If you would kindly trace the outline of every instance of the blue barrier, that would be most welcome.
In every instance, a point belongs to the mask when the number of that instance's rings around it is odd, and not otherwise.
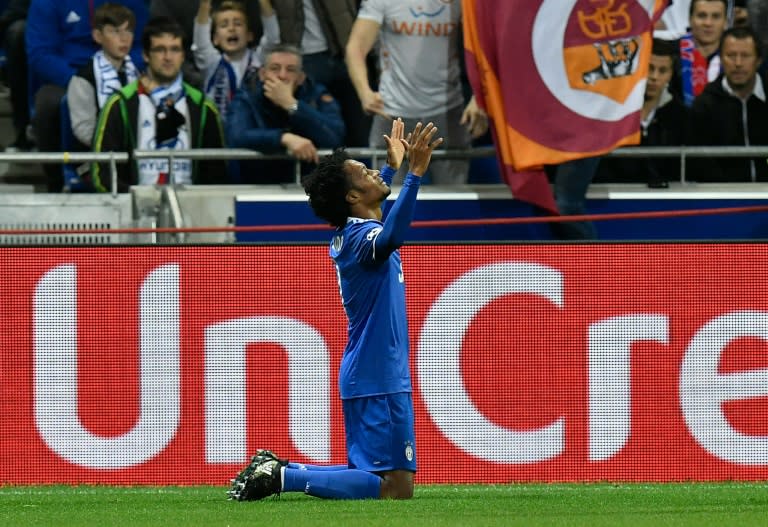
[[[600,240],[701,240],[768,239],[768,215],[762,211],[729,215],[723,214],[667,218],[602,220],[596,223]],[[768,194],[756,191],[744,193],[713,192],[705,189],[684,194],[672,191],[638,191],[634,198],[625,193],[597,192],[587,202],[587,214],[607,214],[652,211],[668,211],[768,205]],[[513,199],[499,197],[498,193],[421,191],[413,220],[456,220],[486,218],[508,218],[537,216],[537,211],[531,206]],[[252,194],[237,196],[235,200],[235,226],[321,224],[313,215],[301,191],[286,191],[285,196]],[[546,223],[522,224],[449,227],[413,227],[409,233],[408,241],[468,241],[553,240]],[[297,231],[293,232],[239,232],[236,236],[237,242],[325,241],[329,239],[329,231]],[[651,198],[654,194],[662,197]]]

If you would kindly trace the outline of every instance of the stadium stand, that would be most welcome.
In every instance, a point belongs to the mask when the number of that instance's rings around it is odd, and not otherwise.
[[[45,179],[41,167],[35,164],[21,164],[0,162],[0,193],[19,192],[45,192]],[[5,147],[15,138],[15,132],[12,122],[10,101],[9,97],[10,93],[4,86],[0,91],[0,139],[0,147]]]

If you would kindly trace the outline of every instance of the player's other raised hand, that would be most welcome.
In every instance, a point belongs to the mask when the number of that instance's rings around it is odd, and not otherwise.
[[[419,121],[413,130],[409,135],[408,140],[403,140],[408,149],[409,165],[409,171],[415,175],[421,177],[427,170],[431,159],[432,153],[443,141],[442,137],[435,139],[434,138],[438,130],[431,121],[425,127]]]

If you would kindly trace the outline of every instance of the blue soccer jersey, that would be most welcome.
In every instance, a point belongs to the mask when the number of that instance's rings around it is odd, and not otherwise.
[[[399,196],[384,222],[368,219],[350,218],[344,228],[338,230],[331,242],[330,255],[335,263],[343,303],[348,319],[348,339],[339,374],[339,388],[342,399],[411,391],[408,328],[406,312],[405,287],[400,255],[398,251],[413,215],[420,179],[408,173]],[[391,178],[392,169],[382,171],[382,177]]]

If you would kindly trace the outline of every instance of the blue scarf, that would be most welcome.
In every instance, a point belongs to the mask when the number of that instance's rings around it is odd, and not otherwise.
[[[234,66],[222,55],[219,62],[208,78],[205,84],[205,92],[207,96],[213,100],[223,118],[226,114],[227,107],[234,96],[240,84]],[[247,56],[246,67],[243,74],[243,78],[249,77],[255,69],[253,66],[253,50],[247,49]]]
[[[110,96],[123,87],[119,77],[119,73],[105,55],[104,51],[100,50],[94,54],[92,61],[98,107],[102,108]],[[133,82],[138,78],[138,71],[131,59],[129,54],[125,56],[123,64],[123,70],[126,76],[126,84]]]

